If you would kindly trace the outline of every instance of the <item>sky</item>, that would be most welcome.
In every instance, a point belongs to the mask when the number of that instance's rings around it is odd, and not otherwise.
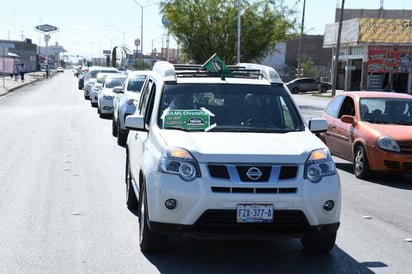
[[[159,12],[158,1],[154,0],[119,0],[115,1],[83,0],[66,0],[62,1],[50,0],[14,0],[0,6],[0,39],[21,41],[27,38],[31,38],[34,43],[45,47],[44,33],[36,31],[36,26],[47,24],[57,27],[58,31],[50,34],[49,46],[58,44],[64,47],[68,56],[95,57],[102,56],[104,50],[109,50],[115,46],[124,44],[131,49],[136,49],[135,40],[143,41],[143,53],[149,53],[154,49],[159,49],[167,46],[167,39],[170,47],[176,47],[176,42],[172,36],[168,40],[167,30],[162,23],[162,16]],[[336,7],[341,7],[341,0],[306,0],[304,30],[305,34],[324,34],[325,25],[333,23]],[[344,8],[353,9],[379,9],[382,2],[384,9],[412,9],[412,0],[345,0]],[[297,9],[298,21],[300,24],[303,7],[303,0],[299,4],[295,5],[296,0],[283,0],[287,7]],[[143,25],[142,22],[142,9],[143,11]],[[141,34],[143,28],[143,40]]]

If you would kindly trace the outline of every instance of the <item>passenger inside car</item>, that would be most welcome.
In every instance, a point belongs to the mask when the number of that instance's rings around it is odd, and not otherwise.
[[[343,115],[349,115],[353,116],[355,115],[354,104],[353,99],[352,99],[349,97],[345,98],[345,99],[340,112],[339,115],[340,118]]]
[[[360,104],[360,111],[361,119],[363,120],[367,120],[369,118],[370,114],[369,115],[369,110],[368,106],[364,104]]]
[[[193,94],[179,93],[180,94],[176,94],[172,101],[170,103],[168,107],[170,109],[193,109],[194,107],[194,105]]]
[[[258,95],[254,94],[247,94],[244,99],[244,118],[245,116],[244,122],[241,122],[245,125],[249,125],[259,123],[259,121],[262,121],[266,118],[263,116],[262,107],[263,107],[261,99]]]
[[[407,103],[402,101],[387,101],[385,106],[385,110],[384,114],[387,115],[390,120],[395,121],[400,121],[404,120],[408,118],[408,114]]]

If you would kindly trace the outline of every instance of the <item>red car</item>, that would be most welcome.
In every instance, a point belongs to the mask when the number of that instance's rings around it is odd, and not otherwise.
[[[412,96],[407,94],[387,92],[358,91],[360,92],[345,92],[334,97],[320,116],[328,121],[328,130],[320,134],[320,138],[326,143],[332,154],[352,162],[355,176],[359,178],[367,178],[374,172],[412,173]]]

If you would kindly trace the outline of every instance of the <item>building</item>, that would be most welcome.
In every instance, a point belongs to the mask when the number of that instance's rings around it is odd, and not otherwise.
[[[68,51],[66,51],[63,46],[60,46],[56,41],[55,45],[50,45],[46,47],[39,47],[39,53],[40,63],[47,63],[47,59],[51,68],[56,68],[60,65],[63,58],[60,54],[63,54]]]
[[[10,44],[14,46],[10,48],[9,47],[7,56],[3,56],[0,53],[0,57],[4,63],[9,63],[11,62],[20,64],[24,63],[27,72],[36,71],[38,67],[37,45],[32,43],[32,39],[25,39],[24,41],[4,40],[0,40],[0,45],[1,43]]]
[[[299,76],[322,77],[330,77],[331,63],[330,59],[332,54],[332,48],[323,48],[324,35],[307,35],[303,34],[302,38],[298,37],[286,40],[286,41],[277,43],[274,50],[267,55],[261,62],[263,64],[275,68],[284,81],[288,81]],[[297,71],[299,51],[299,44],[301,41],[301,60],[306,59],[310,59],[313,63],[314,69],[317,75],[309,75],[303,71],[299,74]]]
[[[340,49],[338,62],[337,81],[337,88],[348,90],[383,90],[407,93],[412,93],[412,16],[412,10],[391,10],[377,9],[373,10],[343,9],[343,16]],[[332,63],[333,62],[337,47],[337,40],[341,10],[336,8],[335,17],[335,23],[326,25],[324,39],[323,47],[333,49]]]

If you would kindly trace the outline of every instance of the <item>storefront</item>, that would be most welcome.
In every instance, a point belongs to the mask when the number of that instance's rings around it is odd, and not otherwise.
[[[411,89],[412,73],[412,19],[358,18],[343,21],[342,28],[337,77],[337,86],[339,89],[352,90],[381,90],[408,93],[412,93]],[[324,47],[333,47],[332,64],[334,59],[336,48],[338,28],[338,23],[325,26]]]

